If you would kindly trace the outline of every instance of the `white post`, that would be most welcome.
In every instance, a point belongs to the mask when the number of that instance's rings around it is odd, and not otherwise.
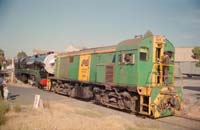
[[[14,58],[12,58],[12,66],[11,79],[11,83],[14,83],[14,75],[15,71]]]
[[[33,108],[37,109],[39,106],[40,99],[40,95],[35,95],[35,100],[34,101]]]

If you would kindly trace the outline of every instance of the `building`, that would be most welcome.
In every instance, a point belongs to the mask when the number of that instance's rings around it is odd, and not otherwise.
[[[175,77],[182,77],[180,76],[185,75],[189,77],[195,76],[199,76],[200,74],[200,68],[196,67],[196,64],[197,60],[193,59],[192,56],[193,55],[192,50],[194,48],[190,47],[182,47],[178,48],[179,47],[175,48]]]
[[[175,62],[186,62],[184,61],[191,62],[195,62],[196,60],[192,58],[193,52],[192,54],[192,49],[194,48],[190,47],[182,47],[178,48],[179,47],[175,48]]]

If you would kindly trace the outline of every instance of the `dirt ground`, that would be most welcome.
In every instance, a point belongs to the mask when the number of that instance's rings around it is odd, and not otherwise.
[[[11,111],[6,115],[7,119],[6,124],[0,127],[0,130],[166,130],[169,128],[173,130],[187,130],[188,128],[181,127],[179,126],[175,126],[147,118],[143,118],[123,112],[117,111],[99,106],[98,109],[95,107],[91,107],[90,103],[87,108],[86,104],[80,104],[85,107],[79,108],[76,104],[72,103],[72,104],[52,102],[46,102],[45,108],[34,109],[30,106],[22,106],[21,112],[17,112]]]
[[[198,118],[200,119],[200,77],[195,77],[191,79],[184,78],[183,80],[176,80],[177,85],[180,85],[180,82],[182,82],[183,88],[183,95],[184,103],[183,101],[184,106],[183,107],[182,114],[184,114],[191,117]]]
[[[187,129],[195,130],[199,130],[200,126],[200,122],[195,122],[184,120],[174,117],[169,117],[156,120],[145,118],[131,114],[108,108],[97,105],[90,102],[85,102],[80,100],[69,98],[64,96],[51,93],[31,87],[10,87],[11,95],[9,95],[13,98],[8,99],[12,104],[16,103],[20,103],[22,107],[22,112],[15,112],[11,110],[6,116],[7,117],[7,121],[5,125],[0,126],[0,130],[169,130],[189,130]],[[200,79],[185,79],[181,81],[176,80],[176,85],[179,86],[181,82],[183,86],[184,104],[183,113],[190,116],[200,118]],[[40,94],[44,104],[44,108],[35,109],[34,110],[32,106],[35,93],[36,94]],[[175,122],[180,122],[180,125],[176,125]]]

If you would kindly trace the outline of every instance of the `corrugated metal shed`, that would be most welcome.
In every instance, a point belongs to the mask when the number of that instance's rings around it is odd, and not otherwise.
[[[195,61],[196,61],[196,60],[192,58],[193,52],[192,54],[192,49],[194,48],[191,47],[181,47],[179,48],[175,48],[175,62],[192,61],[190,62]]]

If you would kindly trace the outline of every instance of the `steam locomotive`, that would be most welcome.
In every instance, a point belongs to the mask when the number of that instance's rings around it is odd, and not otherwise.
[[[47,83],[47,76],[49,75],[53,75],[53,74],[55,59],[56,54],[53,53],[53,52],[49,52],[44,54],[39,54],[19,59],[15,62],[15,74],[18,79],[25,83],[29,83],[31,85],[36,86],[40,88],[43,88]]]

